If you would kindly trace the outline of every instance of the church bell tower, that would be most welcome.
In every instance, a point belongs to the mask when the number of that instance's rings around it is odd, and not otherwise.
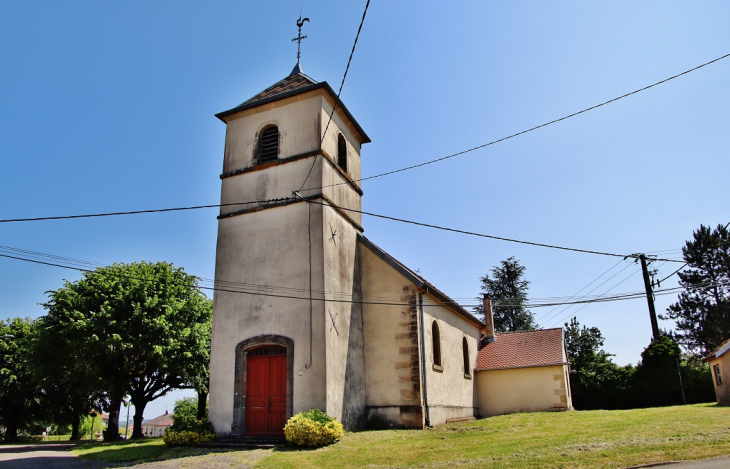
[[[210,418],[218,435],[280,435],[288,416],[315,407],[337,417],[348,428],[360,427],[364,419],[365,403],[362,328],[357,255],[357,235],[361,230],[360,148],[369,138],[326,82],[317,82],[303,73],[298,62],[289,75],[236,107],[215,116],[226,124],[226,131],[215,272],[216,288],[214,303],[210,378]]]

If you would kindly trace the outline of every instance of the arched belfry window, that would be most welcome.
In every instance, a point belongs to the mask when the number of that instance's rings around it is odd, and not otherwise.
[[[438,325],[436,321],[433,321],[432,328],[432,336],[433,358],[433,362],[434,368],[440,371],[442,366],[441,348],[440,333]]]
[[[471,377],[471,368],[470,363],[468,343],[466,338],[464,337],[462,341],[463,357],[464,373],[465,377]]]
[[[279,152],[279,135],[278,126],[272,125],[267,127],[262,131],[259,144],[261,161],[268,161],[277,159]]]
[[[339,133],[338,140],[338,151],[337,164],[343,171],[347,172],[347,146],[346,141],[343,135]]]

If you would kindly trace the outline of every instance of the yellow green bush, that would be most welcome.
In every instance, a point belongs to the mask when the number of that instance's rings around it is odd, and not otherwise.
[[[215,433],[211,432],[201,432],[201,433],[190,431],[181,431],[177,432],[168,430],[163,435],[163,440],[167,446],[191,446],[195,444],[209,442],[213,441],[215,438]]]
[[[316,409],[313,409],[308,411],[299,413],[288,420],[284,430],[286,439],[289,443],[301,446],[322,446],[331,444],[343,436],[344,430],[342,424],[332,417]]]

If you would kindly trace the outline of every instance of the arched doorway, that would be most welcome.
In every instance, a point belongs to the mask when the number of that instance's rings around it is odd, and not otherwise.
[[[283,436],[283,428],[287,420],[291,415],[292,404],[293,340],[279,336],[267,335],[249,339],[240,343],[236,348],[236,369],[235,382],[233,434],[257,436]]]

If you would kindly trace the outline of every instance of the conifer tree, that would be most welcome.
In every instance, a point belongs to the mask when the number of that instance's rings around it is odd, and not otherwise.
[[[524,279],[525,268],[514,257],[510,257],[491,269],[491,275],[487,274],[481,278],[482,285],[481,289],[483,293],[489,295],[492,300],[495,331],[500,332],[509,332],[525,330],[533,330],[538,327],[531,312],[527,309],[529,281]]]

